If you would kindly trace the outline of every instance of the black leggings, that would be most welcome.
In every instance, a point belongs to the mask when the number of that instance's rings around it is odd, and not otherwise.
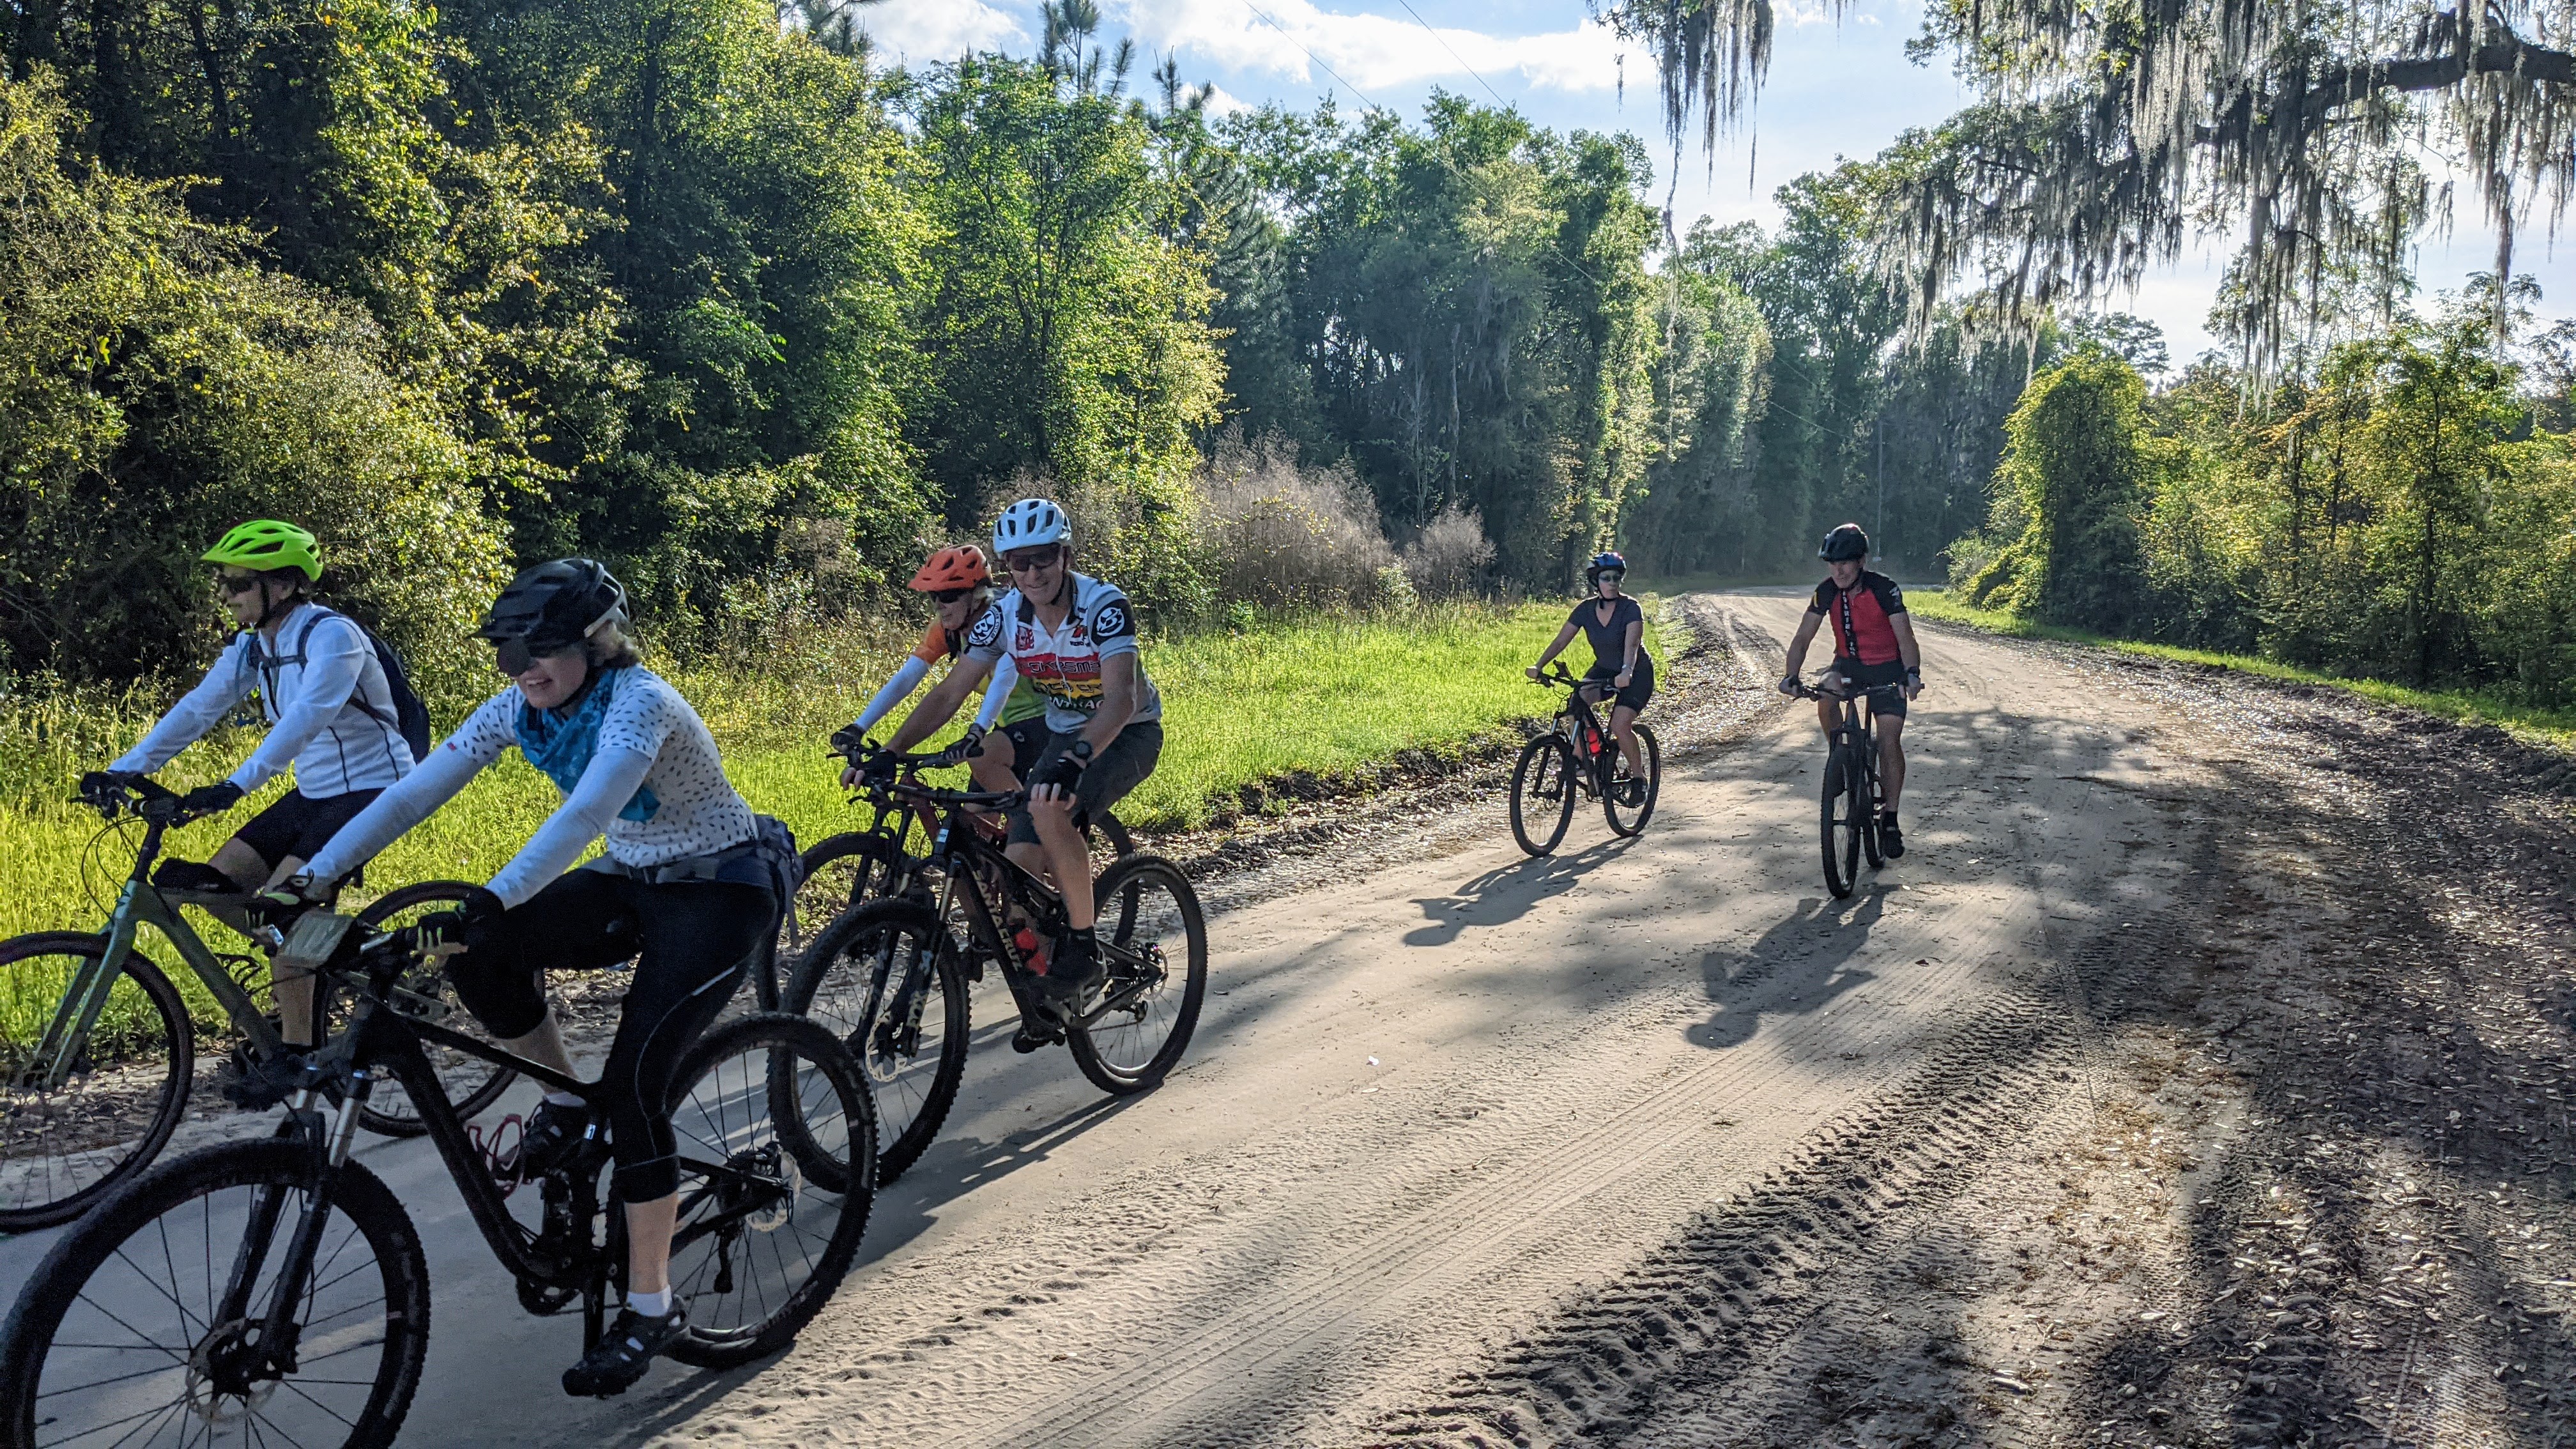
[[[461,1002],[485,1027],[504,1040],[533,1032],[545,1016],[544,969],[601,969],[641,953],[594,1102],[605,1107],[612,1128],[618,1190],[627,1202],[653,1201],[678,1190],[677,1145],[669,1122],[671,1077],[679,1057],[723,1009],[746,966],[772,930],[774,897],[761,887],[722,881],[652,883],[595,870],[575,869],[504,915],[493,942],[450,959],[446,969]]]

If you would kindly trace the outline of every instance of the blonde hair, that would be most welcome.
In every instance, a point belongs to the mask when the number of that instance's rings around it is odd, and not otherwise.
[[[589,666],[595,670],[626,668],[642,663],[642,646],[626,619],[612,618],[601,625],[584,639],[584,649]]]

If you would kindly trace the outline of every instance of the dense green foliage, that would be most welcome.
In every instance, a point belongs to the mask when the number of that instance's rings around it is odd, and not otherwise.
[[[2127,363],[2096,346],[2039,375],[2014,415],[1990,524],[1954,551],[1966,601],[2049,622],[2273,658],[2294,666],[2431,687],[2483,689],[2544,709],[2576,703],[2576,451],[2567,435],[2538,429],[2557,403],[2521,393],[2526,373],[2546,382],[2549,362],[2496,339],[2491,286],[2473,289],[2436,321],[2411,320],[2334,346],[2314,368],[2249,397],[2245,377],[2207,360],[2151,398]]]

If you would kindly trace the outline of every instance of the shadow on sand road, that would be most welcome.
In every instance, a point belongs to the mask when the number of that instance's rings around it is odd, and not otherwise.
[[[1697,1046],[1721,1050],[1739,1045],[1755,1036],[1765,1011],[1782,1017],[1814,1012],[1846,993],[1877,978],[1853,964],[1883,911],[1884,888],[1872,885],[1867,894],[1847,902],[1813,897],[1801,900],[1793,912],[1744,949],[1716,948],[1703,954],[1700,965],[1709,998],[1717,1008],[1708,1020],[1686,1030],[1685,1038]]]
[[[1445,946],[1455,941],[1469,926],[1493,928],[1519,919],[1541,902],[1570,892],[1586,875],[1626,854],[1633,838],[1617,838],[1568,854],[1528,859],[1478,875],[1460,886],[1453,895],[1415,899],[1428,921],[1401,938],[1407,946]]]

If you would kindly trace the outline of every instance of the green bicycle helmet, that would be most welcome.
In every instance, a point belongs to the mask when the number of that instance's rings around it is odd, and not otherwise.
[[[301,571],[309,582],[317,580],[321,571],[315,537],[304,529],[285,522],[264,519],[248,521],[232,529],[200,557],[204,562],[264,571],[293,568]]]

